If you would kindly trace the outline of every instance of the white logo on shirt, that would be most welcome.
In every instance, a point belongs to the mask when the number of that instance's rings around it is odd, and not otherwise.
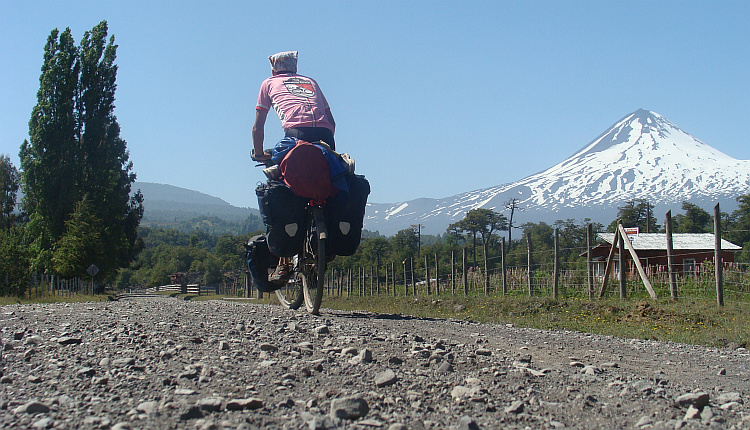
[[[300,97],[311,98],[315,96],[315,91],[313,86],[312,81],[304,79],[297,77],[293,77],[288,79],[284,80],[284,84],[288,91],[294,95]]]

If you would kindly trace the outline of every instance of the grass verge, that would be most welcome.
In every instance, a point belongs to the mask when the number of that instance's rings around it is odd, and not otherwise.
[[[4,296],[0,297],[0,306],[14,304],[28,304],[51,303],[67,303],[90,302],[98,302],[114,300],[114,293],[109,294],[93,295],[76,294],[71,296],[53,295],[48,295],[37,298],[29,298],[7,297]]]
[[[518,327],[545,329],[560,329],[621,337],[693,344],[717,347],[750,347],[750,304],[740,303],[729,303],[719,308],[714,302],[698,299],[683,299],[679,301],[642,299],[634,300],[613,299],[593,301],[572,298],[560,299],[525,297],[458,297],[454,296],[430,297],[372,297],[324,297],[324,307],[345,310],[363,310],[381,313],[400,314],[431,318],[449,318],[489,323],[513,324]]]
[[[716,347],[750,347],[750,303],[730,302],[721,307],[709,299],[682,299],[678,301],[642,299],[623,300],[617,299],[589,300],[573,298],[556,299],[541,297],[506,296],[502,297],[462,296],[443,295],[426,297],[392,297],[388,296],[344,297],[324,296],[323,307],[352,311],[361,310],[379,313],[407,315],[426,318],[449,318],[487,323],[510,324],[520,327],[567,330],[629,338],[675,342]],[[92,302],[113,300],[113,294],[94,295],[52,296],[33,299],[0,297],[0,305],[66,302]],[[164,292],[162,294],[186,300],[218,300],[224,297],[217,295],[194,295]],[[278,304],[273,294],[251,302],[265,304]]]

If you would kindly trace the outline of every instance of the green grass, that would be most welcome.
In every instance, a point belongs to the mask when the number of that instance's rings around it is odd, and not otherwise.
[[[33,298],[17,297],[10,297],[0,296],[0,306],[14,304],[27,304],[50,303],[67,303],[90,302],[98,302],[114,300],[114,294],[108,294],[94,295],[75,294],[70,296],[54,295],[46,295],[42,297]]]
[[[509,296],[503,297],[453,296],[448,295],[427,297],[353,297],[347,298],[325,297],[323,306],[343,310],[364,310],[381,313],[412,315],[418,317],[449,318],[489,323],[511,323],[518,327],[546,329],[562,329],[628,338],[644,339],[723,347],[734,344],[746,347],[750,346],[750,304],[738,303],[729,303],[720,308],[712,301],[684,299],[678,301],[642,299],[630,300],[611,299],[595,300],[569,298],[561,299]]]

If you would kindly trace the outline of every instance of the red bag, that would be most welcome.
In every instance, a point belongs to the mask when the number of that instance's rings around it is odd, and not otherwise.
[[[293,192],[299,196],[317,201],[321,201],[333,196],[339,191],[332,185],[330,174],[330,167],[328,161],[320,148],[308,142],[299,140],[295,146],[289,151],[279,165],[285,183],[290,187]]]

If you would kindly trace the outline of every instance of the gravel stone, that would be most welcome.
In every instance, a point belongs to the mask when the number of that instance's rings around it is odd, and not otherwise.
[[[476,421],[472,418],[467,416],[463,416],[460,420],[458,425],[457,430],[479,430],[480,428]]]
[[[233,399],[228,401],[226,406],[227,410],[247,410],[245,409],[253,410],[262,408],[264,406],[264,402],[258,398],[249,398],[245,399]]]
[[[340,398],[334,399],[331,403],[330,414],[331,416],[343,419],[352,420],[366,416],[369,411],[369,407],[367,401],[361,397],[349,397],[347,398]]]
[[[82,342],[82,338],[65,337],[61,337],[57,339],[57,342],[61,345],[70,345],[81,344]]]
[[[390,369],[386,369],[386,370],[377,374],[374,380],[376,387],[383,387],[395,384],[397,381],[397,377],[395,373]]]
[[[429,319],[321,309],[321,316],[245,301],[187,301],[166,297],[147,297],[122,301],[95,303],[17,304],[0,306],[0,428],[108,429],[249,430],[260,428],[376,430],[486,428],[524,429],[597,428],[671,429],[675,428],[750,429],[750,408],[744,400],[750,393],[750,354],[746,348],[715,348],[595,335],[563,330],[531,330],[504,324],[479,324],[471,321]],[[455,306],[437,300],[434,306]]]
[[[21,406],[20,406],[14,411],[16,414],[23,413],[33,414],[42,413],[46,413],[50,412],[50,408],[45,404],[38,401],[33,400]]]
[[[703,391],[699,393],[687,393],[680,396],[675,399],[676,403],[681,406],[693,406],[700,410],[709,403],[709,395]]]
[[[508,406],[503,411],[507,414],[520,414],[524,409],[524,404],[521,400],[518,400],[514,401]]]

